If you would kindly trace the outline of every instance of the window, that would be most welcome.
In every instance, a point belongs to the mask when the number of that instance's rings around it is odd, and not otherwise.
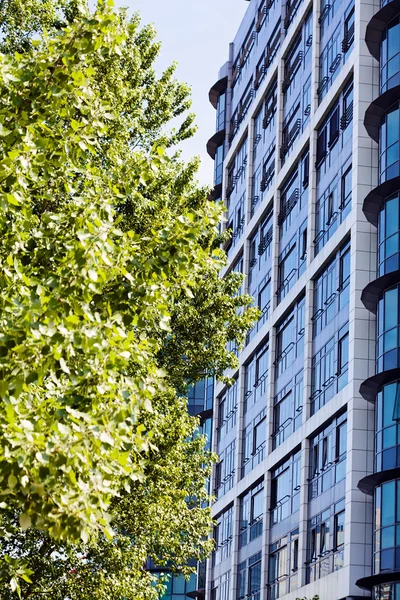
[[[278,467],[271,472],[271,527],[287,518],[291,514],[299,510],[300,473],[300,452],[297,452]]]
[[[215,566],[230,556],[232,548],[233,528],[233,507],[230,507],[219,515],[216,520],[217,524],[214,528],[214,536],[215,544],[213,556],[213,565]]]
[[[310,519],[308,523],[308,538],[306,582],[311,583],[343,567],[344,565],[344,553],[345,501],[341,500],[323,512]]]
[[[380,155],[380,167],[379,171],[381,183],[400,175],[400,152],[399,148],[400,144],[400,114],[399,103],[395,103],[386,113],[382,118],[380,132],[380,143],[379,147]]]
[[[344,143],[350,138],[352,132],[348,127],[352,121],[353,117],[353,86],[351,85],[347,87],[345,91],[344,91],[342,103],[342,115],[340,121],[340,127],[343,131]]]
[[[320,56],[319,86],[317,90],[317,94],[320,102],[321,102],[339,72],[342,63],[341,44],[341,28],[339,24],[335,31],[325,46]]]
[[[242,72],[249,58],[251,53],[254,46],[256,36],[256,32],[254,28],[255,22],[253,21],[250,27],[243,43],[233,63],[232,73],[231,84],[233,90],[236,84],[240,80]]]
[[[264,108],[262,107],[258,112],[254,119],[254,130],[253,153],[253,161],[256,162],[257,154],[257,149],[260,142],[262,138],[263,130],[262,124],[264,117]]]
[[[282,238],[291,225],[299,211],[298,205],[300,198],[300,178],[299,165],[296,165],[288,180],[284,185],[281,191],[280,208],[280,212],[278,216],[278,223],[280,226],[280,238]]]
[[[311,109],[311,75],[307,80],[303,87],[302,100],[302,112],[303,132],[310,119]]]
[[[284,26],[285,30],[288,30],[297,12],[298,8],[300,5],[302,0],[287,0],[286,3],[286,14],[284,22]]]
[[[297,263],[296,240],[295,236],[286,247],[279,257],[278,262],[278,300],[281,301],[294,284],[297,279]]]
[[[262,178],[260,184],[260,192],[264,193],[266,191],[270,188],[275,174],[275,143],[268,149],[268,150],[264,158],[263,165]]]
[[[214,171],[214,185],[218,185],[222,183],[223,170],[224,150],[224,145],[222,144],[217,148],[215,156]]]
[[[280,156],[283,162],[293,146],[295,141],[301,132],[302,128],[301,107],[300,96],[289,112],[283,123],[282,130],[282,145],[280,151]]]
[[[244,230],[245,218],[245,191],[240,198],[233,207],[234,208],[229,207],[228,216],[228,221],[226,227],[231,233],[231,237],[228,242],[225,246],[225,250],[229,253],[231,249],[235,246],[237,242],[240,238]]]
[[[300,32],[291,46],[284,60],[285,65],[284,72],[284,78],[282,84],[282,92],[285,96],[290,92],[290,88],[296,86],[296,75],[302,65],[303,58],[302,43],[302,34]]]
[[[216,579],[211,583],[211,600],[229,600],[230,596],[230,587],[231,575],[230,570]]]
[[[271,269],[271,247],[273,232],[273,216],[272,211],[267,211],[266,215],[262,218],[259,226],[250,239],[249,265],[248,282],[248,290],[251,295],[256,295],[258,285],[262,282],[264,283],[266,273]]]
[[[238,591],[237,599],[242,600],[250,597],[254,600],[259,600],[261,591],[261,552],[258,552],[239,565],[238,576],[238,586],[237,584]]]
[[[215,468],[215,489],[214,491],[217,497],[220,498],[233,487],[235,480],[235,467],[236,445],[236,440],[235,440],[224,449],[220,454],[220,461]]]
[[[381,296],[378,303],[378,317],[377,321],[378,329],[377,335],[378,339],[377,346],[377,372],[397,368],[400,363],[399,347],[400,331],[399,322],[400,322],[399,311],[399,285],[384,292]]]
[[[302,421],[303,395],[303,372],[301,371],[276,395],[274,401],[273,424],[273,432],[272,436],[273,442],[273,450],[282,443],[300,426]]]
[[[350,243],[348,242],[340,249],[335,258],[331,260],[314,282],[314,313],[312,317],[313,329],[313,337],[315,338],[340,312],[344,308],[348,306],[349,298],[350,268]]]
[[[220,96],[219,95],[216,114],[216,131],[218,132],[225,129],[226,102],[226,95],[224,91]]]
[[[264,103],[264,108],[263,129],[271,131],[273,130],[275,123],[275,118],[277,102],[277,84],[275,79],[267,91]]]
[[[285,372],[288,367],[292,365],[296,358],[303,354],[304,346],[304,321],[305,299],[301,298],[293,309],[276,327],[276,356],[275,365],[276,371],[275,376],[276,380]]]
[[[388,198],[382,203],[379,215],[378,238],[379,249],[378,256],[378,275],[380,276],[399,269],[400,261],[400,252],[399,233],[400,229],[399,210],[399,196],[398,193]]]
[[[380,58],[381,70],[381,77],[380,81],[381,85],[381,94],[399,84],[400,82],[400,21],[398,16],[391,21],[383,32],[381,46],[381,54]]]
[[[264,23],[265,23],[267,11],[266,0],[262,0],[262,1],[259,6],[257,12],[257,17],[256,26],[255,28],[258,34]]]
[[[354,6],[347,9],[344,24],[344,34],[342,42],[342,51],[344,54],[344,59],[346,59],[354,43],[355,26],[355,22],[354,18],[355,18]]]
[[[347,417],[346,412],[334,419],[319,432],[313,436],[310,441],[309,491],[309,498],[310,500],[318,497],[337,483],[345,478],[346,472]]]
[[[281,24],[279,19],[270,37],[266,47],[265,58],[265,68],[268,69],[272,63],[278,51],[280,45],[281,31]]]
[[[252,101],[254,97],[253,80],[251,79],[244,92],[241,98],[239,104],[238,117],[239,125],[243,121],[246,115]]]
[[[218,401],[218,424],[217,428],[218,434],[218,442],[236,425],[236,418],[238,403],[237,399],[238,383],[236,380],[233,385],[225,391]]]
[[[323,406],[339,391],[347,384],[348,376],[348,322],[314,355],[312,361],[312,393],[310,397],[311,403],[311,414],[313,414]]]
[[[345,88],[342,94],[342,99],[338,101],[331,110],[329,114],[321,126],[318,130],[317,141],[317,147],[316,168],[320,169],[326,158],[336,145],[341,136],[340,132],[342,131],[342,137],[341,146],[348,142],[352,134],[352,128],[349,126],[352,121],[353,115],[353,85],[351,81]]]
[[[341,204],[339,205],[339,209],[342,213],[342,220],[349,214],[351,206],[352,186],[352,166],[350,165],[342,176],[341,179]]]
[[[243,431],[243,442],[242,465],[242,478],[248,473],[264,459],[266,452],[266,427],[267,423],[266,418],[266,409],[264,408],[257,416]]]
[[[281,538],[269,546],[268,592],[268,600],[275,600],[298,588],[298,546],[299,530],[297,529]]]
[[[251,542],[262,534],[263,528],[264,502],[264,488],[263,481],[254,486],[240,498],[240,522],[239,545],[240,548]]]
[[[338,391],[347,384],[347,378],[348,362],[349,358],[348,351],[349,338],[348,331],[342,335],[339,340],[338,355],[338,370],[337,374],[338,378]]]
[[[256,66],[255,78],[254,83],[254,88],[256,91],[259,87],[263,79],[266,72],[265,63],[265,52],[264,52],[258,62]]]

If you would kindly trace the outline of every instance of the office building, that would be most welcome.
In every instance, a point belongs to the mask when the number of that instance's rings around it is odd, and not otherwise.
[[[213,197],[226,206],[226,227],[233,233],[226,247],[229,262],[223,274],[232,270],[245,274],[243,290],[252,295],[261,315],[241,350],[234,348],[240,362],[231,388],[215,384],[211,442],[220,459],[212,475],[215,520],[215,550],[206,567],[206,575],[190,595],[209,600],[291,600],[318,595],[321,600],[352,600],[372,597],[376,600],[400,600],[400,265],[400,149],[400,1],[370,0],[251,0],[230,49],[228,62],[223,66],[208,96],[216,111],[216,130],[206,147],[215,164]]]

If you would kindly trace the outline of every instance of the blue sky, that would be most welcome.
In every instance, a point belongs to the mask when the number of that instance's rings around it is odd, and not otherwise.
[[[177,77],[192,86],[193,105],[192,109],[197,115],[198,132],[194,138],[181,145],[185,159],[196,155],[201,155],[202,163],[199,173],[200,184],[211,185],[213,174],[213,162],[208,156],[205,149],[206,142],[215,131],[215,111],[208,101],[208,91],[217,78],[219,68],[228,58],[228,47],[233,38],[248,5],[247,0],[116,0],[117,6],[127,7],[130,12],[140,11],[143,23],[153,23],[157,30],[157,37],[162,43],[161,55],[158,64],[158,69],[162,69],[175,60],[178,64]]]

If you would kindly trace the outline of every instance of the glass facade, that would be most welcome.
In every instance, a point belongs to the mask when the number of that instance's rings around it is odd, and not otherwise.
[[[398,441],[400,432],[400,399],[399,392],[400,342],[399,279],[397,275],[399,268],[399,192],[391,181],[400,175],[400,113],[399,94],[393,93],[395,88],[400,84],[400,33],[399,8],[395,3],[382,1],[381,6],[386,7],[373,18],[382,18],[380,33],[380,97],[376,102],[380,109],[379,148],[379,183],[384,185],[379,189],[387,187],[390,194],[384,199],[378,194],[380,202],[378,217],[378,247],[377,276],[380,283],[377,287],[377,316],[376,377],[377,384],[371,396],[375,399],[375,454],[374,475],[364,478],[361,483],[366,490],[373,491],[375,507],[374,516],[373,554],[372,576],[362,581],[363,587],[372,588],[372,597],[376,600],[394,600],[400,597],[400,561],[400,478],[400,474],[400,449]],[[370,379],[363,383],[366,388],[372,385]]]
[[[299,530],[296,529],[269,546],[268,584],[268,600],[276,600],[280,598],[291,591],[296,590],[299,584],[298,570],[299,568]]]
[[[375,257],[374,240],[365,243],[370,230],[363,227],[360,204],[371,188],[370,181],[378,172],[378,157],[360,132],[364,111],[363,89],[355,73],[366,51],[357,17],[363,13],[365,0],[322,0],[307,4],[301,1],[249,0],[242,25],[230,47],[230,59],[219,73],[226,78],[225,105],[226,135],[220,155],[216,155],[216,179],[222,170],[222,198],[226,212],[222,230],[231,229],[232,239],[225,245],[229,262],[222,275],[236,269],[246,275],[240,291],[251,295],[261,315],[241,347],[231,345],[239,364],[224,374],[234,381],[231,389],[221,382],[215,384],[213,450],[220,456],[211,479],[216,498],[211,510],[218,523],[214,537],[219,540],[214,559],[208,564],[205,600],[275,600],[289,594],[300,598],[319,594],[327,600],[356,598],[355,575],[349,565],[357,554],[358,523],[350,522],[361,500],[351,471],[367,464],[373,437],[371,418],[364,428],[364,406],[358,396],[359,373],[370,365],[375,341],[372,319],[367,319],[359,303],[359,282],[367,279]],[[380,240],[385,255],[380,261],[386,273],[395,271],[393,255],[397,258],[398,213],[394,222],[392,210]],[[385,464],[397,453],[397,442],[385,421],[379,432]],[[372,553],[363,550],[357,573],[369,571]],[[368,448],[360,449],[358,427],[368,429]],[[360,512],[368,522],[372,539],[372,517],[362,505]],[[317,58],[318,72],[311,74],[312,55]],[[390,110],[379,109],[378,123]],[[379,70],[376,66],[372,85],[376,83]],[[362,245],[365,261],[357,253]],[[389,191],[388,201],[398,193]],[[375,87],[367,92],[373,98]],[[217,129],[220,108],[217,103]]]
[[[385,114],[382,118],[380,130],[380,182],[382,183],[400,175],[400,157],[399,153],[400,143],[400,106],[397,101]]]
[[[400,268],[400,245],[399,238],[400,232],[399,201],[399,192],[384,201],[381,207],[379,215],[378,232],[378,275],[381,276],[387,273],[395,271]]]
[[[345,517],[345,501],[341,500],[319,514],[310,519],[308,525],[308,545],[307,552],[308,556],[307,565],[307,583],[311,583],[340,569],[344,566]]]
[[[381,47],[381,77],[380,81],[381,89],[381,93],[383,93],[389,89],[400,84],[400,23],[398,15],[396,18],[391,21],[383,33]]]
[[[400,366],[400,326],[399,285],[384,292],[380,298],[378,303],[377,334],[377,372],[380,372],[396,368]]]
[[[345,413],[325,426],[321,431],[310,439],[309,476],[309,499],[315,499],[341,481],[345,478],[346,474],[347,427],[347,414]]]
[[[376,420],[375,459],[375,470],[378,472],[385,470],[392,469],[396,467],[400,467],[400,382],[396,381],[383,387],[377,395],[375,412]]]

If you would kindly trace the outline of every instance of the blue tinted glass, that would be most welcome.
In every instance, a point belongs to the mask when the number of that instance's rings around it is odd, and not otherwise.
[[[381,553],[381,565],[380,567],[381,571],[389,570],[393,570],[394,568],[394,549],[389,549],[391,550],[383,550]]]
[[[390,111],[387,115],[387,141],[386,145],[389,146],[398,141],[399,135],[399,110],[396,106],[396,108]]]
[[[389,237],[386,241],[386,246],[385,251],[386,257],[388,257],[398,252],[398,235],[397,233]]]
[[[382,549],[386,548],[390,548],[394,546],[395,544],[395,528],[393,527],[386,527],[382,529],[381,534],[381,545]]]
[[[400,69],[400,55],[398,54],[392,58],[388,63],[387,68],[387,77],[389,78],[396,74],[397,74]]]
[[[385,237],[389,237],[392,234],[398,231],[398,224],[399,220],[398,209],[398,198],[396,197],[387,201],[385,205],[386,227]]]
[[[395,446],[388,449],[387,449],[382,452],[382,470],[387,470],[395,467],[396,465],[396,456],[397,452],[396,452],[398,447]]]
[[[396,388],[396,392],[394,408],[393,413],[393,420],[396,421],[400,420],[400,387],[399,383],[395,383]]]
[[[383,368],[384,370],[388,370],[393,369],[397,367],[397,350],[391,350],[383,355]]]
[[[399,144],[400,143],[396,142],[387,149],[386,161],[386,165],[388,166],[392,165],[398,161],[399,159]]]
[[[398,322],[398,312],[397,299],[398,297],[397,288],[390,290],[385,293],[385,322],[384,327],[386,331],[391,328],[397,326]]]
[[[395,21],[391,22],[387,30],[387,55],[389,59],[400,51],[400,29],[398,21],[396,24],[397,18]]]
[[[390,330],[384,334],[384,352],[391,350],[397,346],[397,327],[395,328]]]
[[[382,526],[387,525],[392,525],[395,521],[395,501],[394,503],[395,495],[395,482],[393,481],[382,485]]]
[[[185,580],[183,576],[182,575],[176,576],[174,574],[173,579],[173,592],[176,594],[184,594],[185,592]]]
[[[383,448],[389,448],[395,445],[396,443],[396,426],[392,426],[387,428],[383,430]]]

